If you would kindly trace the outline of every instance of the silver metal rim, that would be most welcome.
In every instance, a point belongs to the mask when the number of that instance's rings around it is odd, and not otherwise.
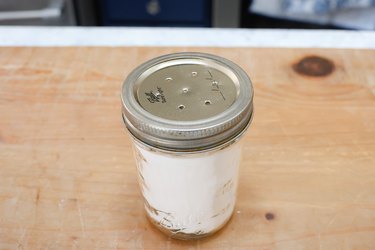
[[[133,132],[128,129],[128,130],[131,137],[137,142],[145,149],[151,151],[156,151],[162,153],[169,154],[167,155],[172,154],[182,156],[187,155],[185,156],[196,154],[206,153],[219,150],[222,150],[233,144],[237,143],[244,135],[245,133],[249,128],[251,124],[253,117],[254,112],[253,111],[252,115],[249,120],[246,127],[236,135],[232,137],[221,143],[218,143],[209,147],[197,149],[188,149],[184,150],[159,147],[154,145],[147,144],[146,142],[142,141],[131,133]],[[122,115],[124,123],[125,123],[125,120],[124,115]]]

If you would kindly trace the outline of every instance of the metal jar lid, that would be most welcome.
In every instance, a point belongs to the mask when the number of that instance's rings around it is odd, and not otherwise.
[[[209,54],[186,52],[166,55],[148,61],[133,70],[124,82],[121,95],[123,108],[123,119],[128,129],[136,139],[151,146],[170,151],[201,151],[227,143],[236,138],[245,131],[251,120],[253,112],[253,90],[251,82],[246,73],[238,66],[229,60]]]

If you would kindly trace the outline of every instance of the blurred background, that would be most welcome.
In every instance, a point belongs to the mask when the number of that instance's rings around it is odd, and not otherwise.
[[[371,0],[191,0],[187,1],[169,0],[0,0],[0,25],[75,26],[122,26],[175,27],[212,27],[235,28],[262,28],[343,29],[375,30],[375,1]]]

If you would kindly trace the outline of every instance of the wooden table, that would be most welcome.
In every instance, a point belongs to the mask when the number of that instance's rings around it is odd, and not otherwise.
[[[0,48],[0,249],[250,249],[375,249],[375,50],[357,50],[222,48],[86,48],[25,48]],[[216,54],[232,60],[245,69],[252,78],[255,89],[255,118],[247,135],[240,175],[238,201],[234,214],[229,224],[214,236],[203,240],[186,242],[169,239],[151,226],[145,218],[133,160],[130,142],[121,120],[120,88],[123,80],[133,68],[148,59],[163,54],[178,51],[198,51]]]

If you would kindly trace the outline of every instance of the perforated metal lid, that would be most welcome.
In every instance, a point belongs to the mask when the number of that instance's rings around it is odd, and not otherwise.
[[[209,54],[185,52],[166,55],[151,60],[141,65],[131,72],[125,81],[122,90],[123,115],[124,121],[130,132],[139,140],[152,146],[173,151],[202,150],[227,142],[241,134],[249,124],[253,113],[253,91],[250,79],[242,69],[229,60]]]

